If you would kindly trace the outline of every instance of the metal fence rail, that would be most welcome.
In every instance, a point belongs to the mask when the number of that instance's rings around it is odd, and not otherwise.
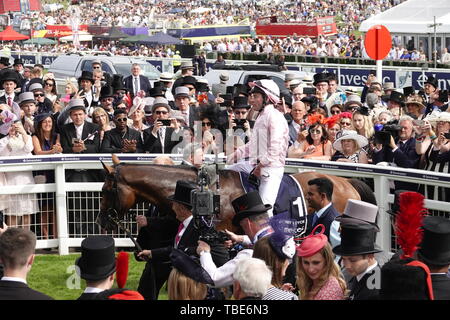
[[[100,160],[111,162],[111,156],[93,155],[67,155],[35,156],[26,158],[18,157],[0,157],[0,172],[50,170],[55,171],[55,183],[0,187],[0,196],[31,195],[38,207],[36,214],[31,215],[30,228],[38,236],[37,249],[58,247],[59,254],[63,255],[68,254],[71,247],[79,247],[84,237],[94,234],[101,234],[101,230],[94,222],[100,206],[102,182],[86,183],[71,183],[65,182],[65,169],[103,169]],[[378,221],[381,231],[376,241],[384,250],[395,251],[396,243],[392,231],[392,217],[386,212],[395,199],[390,191],[390,184],[394,181],[405,181],[425,185],[440,186],[450,188],[450,174],[446,174],[403,168],[309,160],[287,159],[285,170],[288,174],[306,171],[314,171],[346,177],[363,178],[373,181],[374,192],[380,209]],[[450,207],[447,202],[426,199],[425,205],[433,215],[441,215],[449,218],[450,212]],[[158,154],[118,154],[121,162],[136,163],[150,163]],[[141,203],[131,210],[125,222],[127,227],[136,235],[137,227],[134,220],[136,214],[145,214],[149,204]],[[113,235],[117,247],[133,247],[132,243],[122,231]],[[182,160],[180,155],[171,155],[172,159],[177,163]],[[207,161],[213,162],[213,157],[207,157]],[[221,167],[224,163],[224,158],[220,158]]]

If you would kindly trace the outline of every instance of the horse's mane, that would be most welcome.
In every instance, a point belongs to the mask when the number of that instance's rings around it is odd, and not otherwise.
[[[115,168],[122,166],[136,166],[149,167],[149,166],[162,168],[169,169],[175,169],[188,170],[192,171],[196,173],[198,172],[198,169],[196,167],[182,164],[178,165],[172,165],[152,164],[138,164],[121,162],[121,163],[113,165],[114,169]]]

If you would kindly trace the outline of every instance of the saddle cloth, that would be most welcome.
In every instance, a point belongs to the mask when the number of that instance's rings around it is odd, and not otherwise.
[[[300,185],[296,179],[289,174],[284,174],[282,179],[273,210],[273,214],[279,218],[297,221],[297,230],[294,237],[296,238],[300,237],[305,233],[307,225],[307,208],[303,192]],[[254,191],[258,191],[255,186],[248,181],[249,174],[244,172],[239,172],[240,174],[241,183],[246,193]]]

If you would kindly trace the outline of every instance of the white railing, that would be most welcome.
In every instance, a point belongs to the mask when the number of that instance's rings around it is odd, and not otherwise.
[[[73,183],[65,182],[65,169],[103,169],[100,160],[111,164],[111,155],[92,155],[60,155],[24,157],[0,157],[0,172],[50,170],[55,170],[55,183],[0,187],[0,195],[29,194],[40,194],[47,193],[55,195],[49,197],[53,203],[53,210],[56,216],[57,232],[46,239],[42,233],[42,228],[37,217],[32,225],[38,237],[37,248],[59,248],[59,254],[63,255],[68,254],[71,247],[79,247],[83,238],[88,234],[100,234],[100,229],[94,225],[94,218],[99,209],[103,182],[81,183]],[[389,187],[391,181],[399,181],[450,188],[450,174],[445,174],[413,169],[335,162],[292,159],[287,159],[285,170],[288,174],[306,171],[317,171],[323,173],[356,178],[356,177],[373,179],[375,196],[380,209],[379,213],[378,222],[381,232],[377,238],[378,245],[386,251],[394,249],[391,228],[391,216],[385,212],[394,200]],[[118,156],[122,162],[133,163],[150,163],[159,154],[125,154]],[[425,200],[425,206],[431,210],[437,210],[445,213],[450,212],[450,206],[445,201]],[[132,247],[133,243],[123,233],[113,234],[117,247]],[[76,227],[84,223],[95,231],[80,232],[76,231]],[[83,210],[87,211],[88,216],[84,222],[77,221],[75,217]],[[145,204],[141,204],[132,210],[143,215],[147,208]],[[136,236],[136,224],[130,218],[128,226]],[[177,163],[182,160],[180,155],[171,155],[172,159]],[[81,210],[76,208],[76,203],[81,203],[88,207]],[[213,157],[207,157],[207,162],[214,162]],[[219,162],[222,168],[224,162],[222,157]],[[80,196],[79,192],[85,193]]]

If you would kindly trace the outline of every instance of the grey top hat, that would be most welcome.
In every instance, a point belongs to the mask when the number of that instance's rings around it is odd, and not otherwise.
[[[33,92],[38,90],[43,91],[43,86],[39,83],[33,83],[31,86],[30,84],[29,91]]]
[[[376,223],[378,212],[378,207],[370,203],[358,200],[349,199],[342,215],[335,218],[335,220],[340,222],[342,224],[350,224],[348,223],[356,224],[365,224],[374,226],[377,231],[379,231],[379,227]]]
[[[347,97],[347,101],[345,102],[344,107],[345,108],[350,105],[352,104],[356,104],[360,106],[362,106],[361,99],[358,95],[351,95]]]
[[[180,86],[175,89],[175,97],[182,96],[189,97],[189,88],[188,88],[184,86]]]
[[[285,76],[285,81],[290,81],[298,78],[297,77],[295,74],[291,73],[287,73]]]
[[[184,69],[194,69],[193,65],[191,61],[187,61],[189,62],[182,62],[181,67],[179,68]]]
[[[156,108],[161,107],[165,107],[170,113],[171,109],[168,103],[168,100],[162,97],[156,97],[153,104],[152,109],[152,113],[154,113]]]
[[[76,110],[81,110],[86,111],[84,101],[83,99],[72,99],[69,101],[68,108],[69,112]]]
[[[21,104],[31,102],[36,103],[35,99],[34,98],[34,94],[31,92],[24,92],[19,95],[19,105],[23,105]]]

